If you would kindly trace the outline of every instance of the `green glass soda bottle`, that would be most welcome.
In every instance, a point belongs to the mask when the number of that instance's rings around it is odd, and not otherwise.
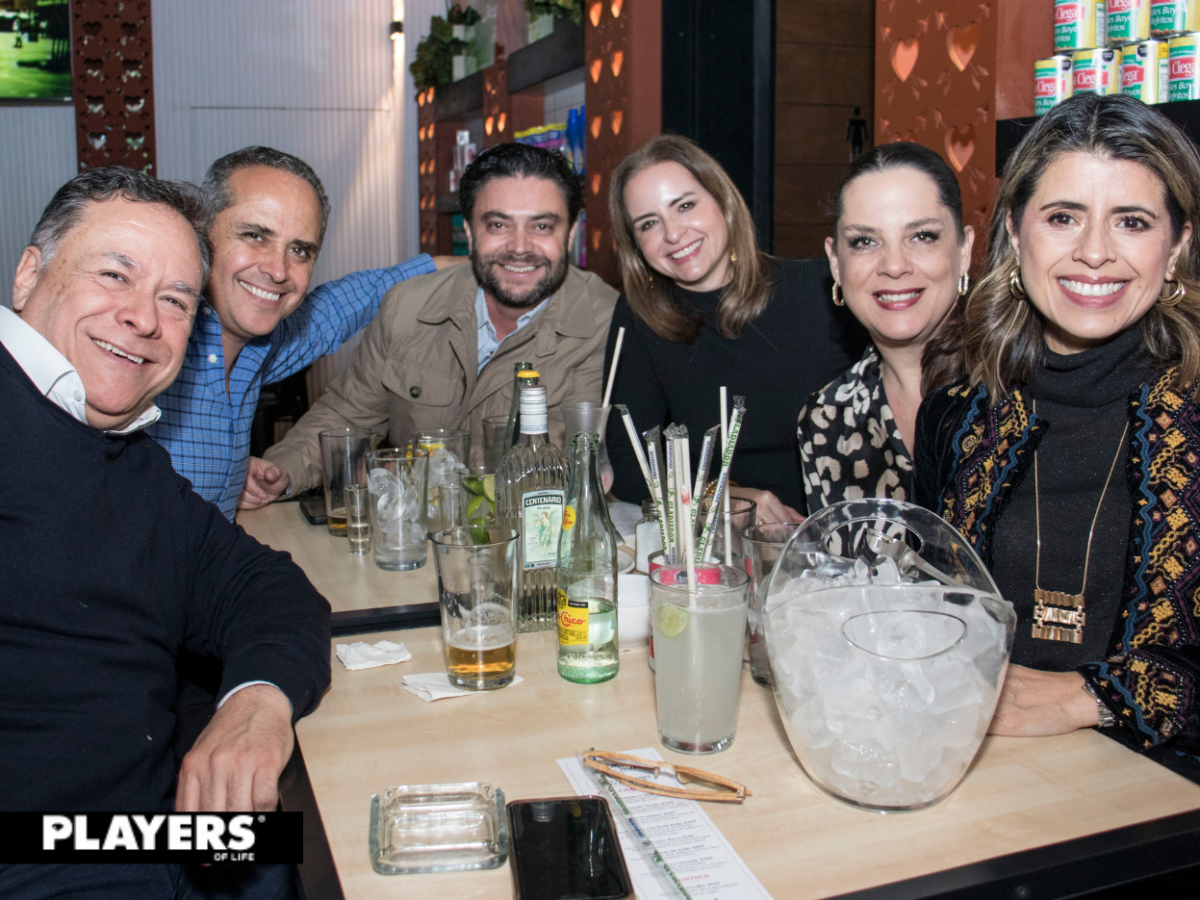
[[[613,678],[619,669],[617,630],[617,539],[601,486],[599,467],[600,436],[593,432],[583,432],[573,435],[571,477],[564,512],[558,550],[557,587],[558,630],[558,672],[564,679],[579,683],[597,683]]]

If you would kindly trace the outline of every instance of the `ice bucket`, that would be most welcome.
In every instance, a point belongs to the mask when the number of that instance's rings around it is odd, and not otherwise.
[[[963,778],[987,731],[1002,686],[1012,645],[1016,615],[973,550],[953,528],[928,510],[896,500],[866,499],[837,503],[810,516],[784,548],[772,574],[764,602],[763,621],[777,704],[794,751],[811,779],[823,790],[848,803],[878,811],[918,810],[944,799]]]

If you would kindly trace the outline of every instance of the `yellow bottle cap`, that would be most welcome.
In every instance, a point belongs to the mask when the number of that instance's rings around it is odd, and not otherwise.
[[[518,373],[518,378],[540,378],[539,372],[535,370],[523,370]]]

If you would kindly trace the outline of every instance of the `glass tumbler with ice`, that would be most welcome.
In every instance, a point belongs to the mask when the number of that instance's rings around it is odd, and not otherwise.
[[[427,499],[429,507],[427,517],[431,532],[437,530],[441,519],[438,507],[439,501],[439,490],[442,486],[457,483],[460,472],[466,469],[469,462],[471,446],[471,436],[468,431],[457,429],[432,429],[414,435],[409,442],[410,447],[425,451],[429,454]]]
[[[396,571],[416,569],[426,565],[426,504],[428,452],[421,450],[388,448],[367,454],[368,474],[368,488],[371,497],[370,510],[375,562],[380,569]]]
[[[817,785],[840,800],[881,812],[922,808],[942,800],[959,784],[981,745],[997,703],[1012,646],[1016,617],[976,554],[955,530],[934,514],[912,504],[892,500],[868,499],[836,503],[808,518],[786,545],[765,593],[763,623],[777,704],[790,740],[803,767]],[[894,540],[869,540],[882,534]]]

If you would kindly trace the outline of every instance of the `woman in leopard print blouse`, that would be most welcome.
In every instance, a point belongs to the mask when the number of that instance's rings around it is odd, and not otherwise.
[[[955,175],[936,152],[914,143],[898,142],[879,146],[852,161],[845,174],[834,201],[835,235],[825,241],[833,277],[832,302],[847,305],[874,341],[858,364],[811,396],[799,415],[798,427],[803,483],[810,514],[834,502],[867,496],[911,500],[912,463],[911,452],[917,410],[925,392],[959,377],[962,357],[956,352],[957,329],[943,327],[956,311],[956,300],[966,293],[974,231],[962,222],[961,192]]]

